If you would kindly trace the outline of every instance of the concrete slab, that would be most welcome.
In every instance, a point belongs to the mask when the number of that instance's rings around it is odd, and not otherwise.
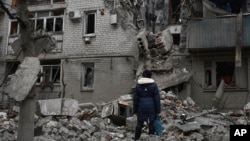
[[[222,120],[210,118],[204,117],[195,117],[195,119],[194,120],[200,124],[203,125],[208,126],[212,126],[221,125],[228,126],[229,125],[228,122]]]
[[[101,117],[104,118],[109,116],[113,114],[113,105],[114,104],[110,103],[106,105],[105,105],[102,110]]]
[[[196,130],[200,130],[201,128],[199,123],[197,122],[189,122],[183,125],[178,125],[176,126],[184,132],[187,132]]]
[[[15,99],[17,101],[21,101],[25,99],[26,98],[36,82],[36,81],[38,77],[37,76],[40,70],[40,62],[38,58],[34,57],[25,57],[22,63],[17,70],[16,73],[9,76],[10,80],[5,88],[5,92],[9,94],[10,97]]]
[[[38,101],[40,113],[45,116],[52,115],[61,115],[74,116],[76,113],[78,109],[78,102],[77,100],[64,98],[63,99],[59,98],[61,99],[54,99],[44,100],[40,100]]]

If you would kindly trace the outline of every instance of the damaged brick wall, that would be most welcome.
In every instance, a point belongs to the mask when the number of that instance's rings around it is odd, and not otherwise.
[[[108,101],[117,97],[124,94],[130,93],[131,91],[134,74],[133,70],[134,66],[134,62],[133,58],[129,57],[104,57],[100,58],[93,58],[79,59],[75,60],[69,59],[63,62],[64,66],[64,70],[65,74],[64,80],[67,85],[66,88],[66,97],[72,97],[79,100],[81,102],[86,102],[90,101],[94,102],[103,101]],[[82,83],[82,77],[83,77],[81,65],[86,62],[89,63],[94,63],[94,85],[92,89],[85,89],[81,87]]]

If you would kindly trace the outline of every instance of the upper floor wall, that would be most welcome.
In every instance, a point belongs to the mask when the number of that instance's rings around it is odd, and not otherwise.
[[[70,55],[97,54],[102,54],[104,53],[109,54],[113,53],[120,54],[127,54],[135,51],[134,42],[135,44],[134,38],[135,32],[129,29],[127,30],[122,29],[117,20],[117,14],[111,14],[111,10],[104,6],[104,1],[96,0],[77,0],[73,1],[67,0],[36,0],[34,1],[27,2],[30,13],[32,28],[36,31],[44,30],[49,34],[56,38],[57,42],[57,48],[52,51],[54,56]],[[11,48],[11,44],[19,37],[19,26],[17,21],[13,20],[9,20],[8,32],[7,49],[6,53],[9,55],[14,54]],[[16,4],[16,0],[11,0],[12,5],[15,6]],[[15,14],[15,10],[11,10],[12,13]]]
[[[240,45],[244,47],[249,47],[250,45],[250,38],[249,40],[250,32],[249,24],[250,22],[250,15],[248,14],[244,14],[241,19],[236,15],[224,16],[222,17],[205,19],[193,20],[188,23],[187,34],[187,47],[190,49],[203,49],[208,48],[206,49],[216,48],[235,47],[237,42],[237,37],[241,36],[241,42],[239,42]]]

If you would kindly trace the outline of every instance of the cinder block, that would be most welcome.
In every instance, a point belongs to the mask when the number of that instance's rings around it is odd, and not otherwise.
[[[131,117],[126,118],[126,126],[127,130],[132,131],[134,131],[137,123],[137,117],[135,116]]]

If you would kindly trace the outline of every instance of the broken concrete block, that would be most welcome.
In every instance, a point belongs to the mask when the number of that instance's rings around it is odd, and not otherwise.
[[[41,119],[36,122],[36,126],[41,127],[47,123],[48,122],[52,120],[52,116],[48,116],[46,117]]]
[[[105,105],[102,110],[101,117],[104,118],[109,116],[113,114],[113,107],[112,102],[110,105],[110,103],[106,105]]]
[[[77,100],[64,98],[63,99],[59,98],[59,99],[39,100],[38,102],[39,106],[39,112],[43,115],[61,115],[74,116],[76,113],[78,109],[78,102]]]
[[[121,97],[117,100],[123,101],[132,100],[133,98],[131,94],[126,94],[128,95],[124,95],[120,96]]]
[[[134,117],[130,117],[126,118],[126,126],[127,130],[132,131],[134,131],[137,123],[137,119],[136,116],[132,116]]]
[[[205,117],[195,117],[195,119],[193,119],[201,125],[209,126],[213,126],[220,125],[228,126],[227,122],[223,121],[223,120],[211,118]]]
[[[0,119],[7,119],[7,113],[3,112],[0,112]]]
[[[92,103],[82,103],[78,104],[78,105],[81,110],[87,109],[91,109],[95,108],[95,105]]]
[[[164,44],[164,48],[167,50],[165,51],[170,51],[172,49],[173,43],[173,38],[169,30],[164,30],[162,34],[162,41]]]
[[[200,141],[204,140],[204,136],[202,134],[195,132],[191,134],[190,137],[191,140]]]
[[[20,109],[20,107],[14,106],[13,105],[13,109],[12,107],[13,111],[14,111],[18,113],[19,113]]]
[[[195,102],[193,101],[191,97],[187,97],[186,101],[187,99],[187,104],[190,106],[195,106]]]
[[[44,136],[36,136],[35,138],[34,136],[34,141],[56,141],[54,139],[48,138]]]
[[[197,122],[189,122],[187,123],[182,125],[178,125],[176,126],[184,132],[187,132],[196,130],[200,130],[201,128],[199,123]]]
[[[244,106],[244,109],[245,113],[248,113],[246,114],[250,113],[250,102],[249,102]]]
[[[38,58],[34,57],[25,57],[24,61],[20,65],[15,74],[13,74],[9,76],[10,80],[5,88],[5,92],[9,94],[9,96],[13,98],[17,101],[21,101],[25,99],[28,95],[36,82],[37,78],[38,78],[37,76],[40,70],[40,62]]]

